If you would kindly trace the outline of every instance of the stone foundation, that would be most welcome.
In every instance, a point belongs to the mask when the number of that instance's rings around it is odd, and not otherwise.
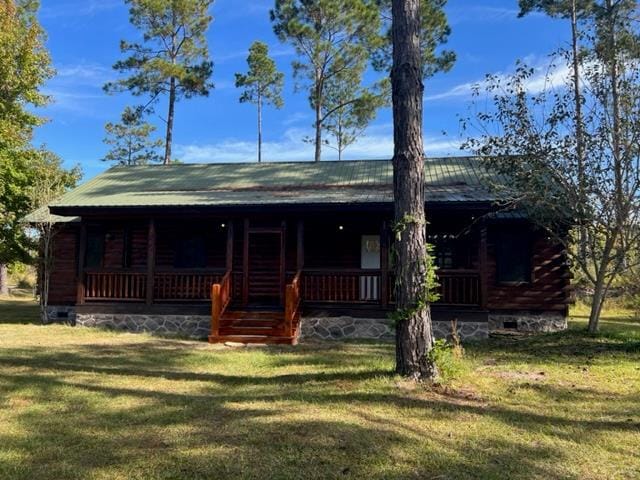
[[[510,314],[489,314],[488,326],[490,331],[506,329],[512,329],[523,332],[534,333],[552,332],[561,331],[567,329],[567,318],[560,314],[554,313],[536,313],[518,312]]]
[[[49,323],[60,322],[64,322],[74,324],[76,315],[74,306],[64,306],[48,305],[47,308],[47,319]]]
[[[395,339],[395,331],[389,319],[354,318],[347,316],[339,317],[308,317],[302,319],[301,332],[301,338],[306,339],[334,340],[347,339],[360,339],[391,340]],[[486,339],[488,335],[487,322],[457,322],[458,333],[463,341],[471,340]],[[432,321],[435,338],[451,338],[451,323],[444,321]]]
[[[206,338],[209,334],[211,326],[211,317],[199,315],[171,315],[109,314],[76,314],[75,320],[76,325],[88,327],[98,327],[113,330],[121,330],[138,333],[143,332],[162,334],[182,335],[192,338]]]
[[[65,322],[76,325],[134,332],[181,335],[193,338],[205,338],[209,335],[211,318],[207,315],[163,315],[125,314],[76,314],[74,306],[49,306],[47,309],[49,322]],[[389,318],[355,318],[348,316],[339,317],[303,317],[301,328],[301,338],[306,339],[335,340],[344,339],[358,339],[391,340],[395,339],[395,331]],[[519,312],[514,313],[489,314],[488,322],[478,321],[459,321],[457,325],[459,337],[464,341],[486,339],[491,331],[511,328],[523,332],[553,332],[567,329],[567,319],[558,313],[535,313]],[[435,338],[451,338],[451,323],[447,321],[432,321]]]

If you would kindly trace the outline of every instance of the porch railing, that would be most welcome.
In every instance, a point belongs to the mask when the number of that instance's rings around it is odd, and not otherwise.
[[[479,306],[481,302],[480,275],[478,271],[474,270],[447,270],[443,269],[437,271],[440,298],[436,303],[444,305],[459,306]]]
[[[231,301],[232,295],[232,271],[228,271],[222,278],[219,283],[214,283],[211,287],[212,317],[211,326],[211,337],[218,337],[219,333],[220,323],[223,314]]]
[[[437,272],[437,280],[439,285],[437,289],[438,299],[435,303],[436,305],[457,306],[481,306],[481,301],[480,274],[477,270],[469,269],[439,269]],[[389,303],[395,303],[395,279],[393,274],[390,274],[389,285]]]
[[[117,299],[121,301],[144,301],[146,297],[147,279],[147,274],[143,272],[101,271],[90,271],[85,273],[85,283],[84,294],[86,299],[93,300],[108,300]]]
[[[304,270],[303,295],[304,301],[322,303],[380,303],[381,274],[379,270],[352,269],[354,270]]]
[[[382,274],[380,270],[349,269],[340,270],[326,269],[310,269],[296,273],[292,281],[286,287],[295,286],[298,298],[310,303],[331,303],[375,305],[383,304],[382,293]],[[235,291],[238,296],[243,278],[234,272],[210,271],[156,271],[153,277],[153,300],[161,302],[211,301],[212,285],[219,284],[227,290],[224,294],[229,300]],[[114,300],[128,302],[143,302],[146,298],[148,278],[146,272],[136,271],[87,271],[85,275],[84,298],[90,301],[103,301]],[[458,270],[441,269],[437,271],[439,285],[438,289],[439,299],[435,304],[454,306],[478,306],[482,304],[482,295],[479,271],[470,269]],[[394,277],[390,275],[388,285],[388,302],[394,303]]]
[[[305,301],[315,303],[324,303],[377,304],[381,303],[381,272],[377,270],[304,270],[303,297]],[[478,271],[469,269],[451,270],[442,269],[437,272],[439,285],[438,289],[439,297],[437,304],[455,306],[479,306],[481,302],[480,276]],[[389,302],[394,303],[394,277],[390,274],[389,285]]]
[[[193,271],[189,272],[156,272],[154,275],[154,292],[153,296],[154,300],[163,301],[194,301],[201,300],[205,301],[211,299],[211,286],[215,283],[219,282],[224,275],[223,271],[214,272],[210,271],[204,272]]]
[[[91,301],[113,300],[124,301],[145,301],[146,297],[148,277],[146,272],[138,271],[102,270],[98,271],[85,271],[84,299]],[[220,281],[225,271],[210,271],[158,271],[153,276],[153,300],[178,302],[185,301],[208,301],[211,297],[211,285]]]

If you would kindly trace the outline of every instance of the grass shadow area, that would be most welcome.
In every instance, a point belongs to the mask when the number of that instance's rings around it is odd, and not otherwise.
[[[0,322],[0,478],[21,479],[344,479],[564,479],[639,478],[637,447],[640,434],[640,357],[632,329],[628,337],[619,331],[592,338],[576,328],[562,333],[468,344],[465,374],[447,386],[429,387],[411,384],[393,375],[394,345],[386,343],[364,342],[303,344],[295,347],[228,348],[204,343],[57,325],[43,327],[19,322]]]
[[[3,297],[0,297],[0,324],[36,324],[40,323],[39,311],[39,307],[35,300],[30,296],[17,296]]]

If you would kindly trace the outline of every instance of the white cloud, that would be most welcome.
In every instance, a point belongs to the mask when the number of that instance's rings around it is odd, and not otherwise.
[[[54,19],[64,17],[70,17],[93,16],[102,12],[125,6],[123,0],[84,0],[61,2],[56,0],[53,6],[49,6],[47,1],[40,10],[40,17],[43,19]]]
[[[246,59],[248,55],[248,46],[246,50],[240,50],[232,52],[218,54],[214,54],[213,59],[218,64],[222,64],[231,61],[241,59]],[[273,58],[291,56],[295,54],[295,50],[290,47],[278,47],[274,48],[270,47],[269,52],[269,56]]]
[[[256,160],[256,141],[230,138],[207,144],[176,145],[176,158],[189,163],[234,162],[250,162]],[[263,160],[268,161],[309,161],[313,159],[314,148],[312,144],[305,143],[302,139],[312,133],[310,129],[291,128],[286,131],[281,139],[263,142]],[[359,138],[357,142],[346,149],[343,154],[343,159],[368,159],[391,158],[393,151],[393,143],[392,126],[387,124],[373,126],[367,130],[367,134]],[[454,154],[459,152],[460,142],[443,136],[441,137],[428,137],[424,139],[426,154],[433,156]],[[337,152],[325,146],[323,150],[323,160],[337,160]]]
[[[565,64],[557,65],[552,65],[547,57],[545,60],[529,57],[525,59],[524,63],[533,67],[535,72],[527,79],[524,85],[528,94],[537,94],[549,89],[563,86],[569,77],[570,71],[569,66]],[[424,101],[432,101],[456,98],[470,98],[475,87],[482,87],[486,82],[486,77],[478,80],[459,84],[443,92],[424,96]],[[508,72],[499,72],[492,75],[502,82],[507,79],[513,73],[513,69]]]
[[[82,116],[102,119],[107,118],[104,108],[96,108],[96,102],[107,99],[105,94],[87,92],[58,90],[50,88],[43,89],[44,94],[50,96],[52,100],[50,104],[42,109],[60,110]]]
[[[113,69],[107,66],[95,63],[85,63],[81,62],[76,64],[55,64],[56,75],[51,81],[65,84],[79,86],[77,85],[101,88],[105,83],[109,81],[114,77],[114,73]]]
[[[468,22],[480,23],[509,21],[516,19],[519,12],[517,9],[490,6],[486,5],[472,5],[474,6],[456,7],[451,7],[447,9],[448,18],[451,25]]]
[[[306,112],[295,112],[288,115],[282,122],[283,126],[288,126],[304,122],[311,121],[312,115]]]
[[[104,108],[96,106],[99,101],[106,101],[110,98],[102,90],[103,85],[113,78],[113,72],[109,67],[95,63],[80,62],[75,64],[55,64],[56,75],[47,82],[44,93],[52,97],[52,102],[47,108],[54,110],[61,110],[81,116],[96,118],[105,118]]]

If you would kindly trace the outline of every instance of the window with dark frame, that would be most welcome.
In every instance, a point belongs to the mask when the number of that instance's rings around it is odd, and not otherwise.
[[[101,231],[89,231],[87,234],[86,245],[85,264],[86,268],[101,268],[103,265],[105,242],[105,233]]]
[[[122,267],[127,268],[131,267],[132,259],[132,229],[126,226],[123,231],[123,247],[122,251],[123,255],[122,260]]]
[[[438,234],[430,234],[427,239],[428,243],[432,244],[434,248],[433,252],[435,265],[441,269],[457,269],[470,268],[471,264],[470,245],[467,237],[457,237],[452,234],[446,234],[440,233]]]
[[[178,239],[177,238],[174,262],[174,268],[205,268],[207,264],[207,260],[206,243],[204,235],[198,234],[191,234]]]
[[[496,275],[496,279],[498,283],[531,283],[531,243],[530,232],[526,231],[508,230],[498,230],[495,235]]]

